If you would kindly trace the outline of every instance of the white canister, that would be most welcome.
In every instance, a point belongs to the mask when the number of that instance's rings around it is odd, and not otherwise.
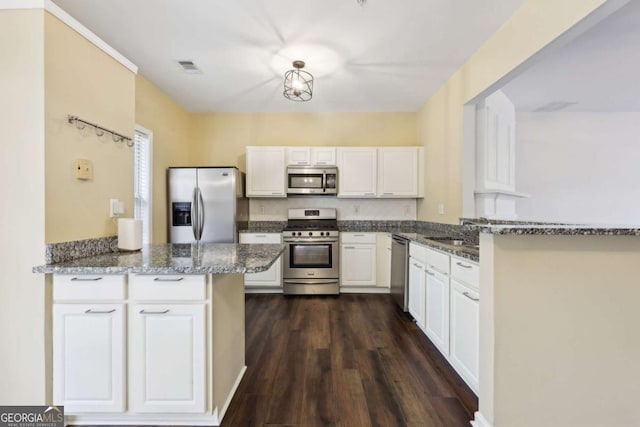
[[[118,248],[122,250],[127,250],[131,251],[140,250],[142,247],[142,220],[130,218],[118,218]]]

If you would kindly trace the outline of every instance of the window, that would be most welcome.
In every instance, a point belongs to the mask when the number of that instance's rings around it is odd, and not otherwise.
[[[152,132],[139,126],[136,126],[134,141],[134,218],[142,220],[142,236],[143,244],[151,244],[151,227],[152,221],[151,214],[152,210],[151,199],[152,167]]]

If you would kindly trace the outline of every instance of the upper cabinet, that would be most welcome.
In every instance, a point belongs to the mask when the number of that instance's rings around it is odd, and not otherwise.
[[[417,147],[385,147],[378,149],[377,158],[378,158],[377,193],[378,197],[419,197],[419,167],[422,150]]]
[[[377,165],[377,148],[348,147],[339,147],[337,150],[337,162],[339,178],[338,181],[338,197],[376,197]]]
[[[246,171],[247,175],[246,192],[248,197],[286,197],[286,159],[284,147],[247,147],[246,154]]]
[[[349,198],[416,198],[423,197],[424,159],[422,147],[398,147],[246,147],[247,197],[286,197],[286,166],[300,166],[319,167],[336,165],[338,169],[338,197]]]
[[[317,166],[336,165],[336,147],[287,147],[287,165],[292,166],[298,165],[301,166],[307,165],[312,166],[319,165]]]
[[[339,181],[339,197],[415,198],[422,197],[422,166],[423,149],[419,147],[383,147],[379,148],[367,147],[342,147],[337,149]]]

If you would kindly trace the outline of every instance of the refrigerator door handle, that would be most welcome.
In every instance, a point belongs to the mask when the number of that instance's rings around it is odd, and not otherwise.
[[[199,220],[198,197],[197,199],[198,191],[198,187],[194,187],[192,195],[191,212],[191,222],[193,235],[195,240],[199,240],[198,237]]]
[[[198,201],[199,229],[198,233],[197,240],[200,241],[202,237],[204,228],[205,216],[204,203],[202,193],[200,189],[199,188],[197,189],[198,193]]]

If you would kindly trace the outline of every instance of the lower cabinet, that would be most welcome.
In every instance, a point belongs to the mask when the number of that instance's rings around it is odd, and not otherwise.
[[[376,286],[376,262],[377,258],[376,241],[376,233],[341,233],[340,264],[340,276],[341,286],[350,287],[356,286],[363,287],[372,287]]]
[[[268,270],[258,273],[245,274],[244,282],[246,290],[260,288],[282,288],[282,258],[280,256]],[[239,243],[264,244],[278,244],[282,242],[281,233],[240,233]]]
[[[426,287],[425,268],[424,264],[411,257],[409,260],[408,285],[409,289],[409,302],[408,306],[409,312],[413,317],[420,328],[424,331],[426,320]]]
[[[131,349],[131,371],[130,375],[132,411],[142,413],[203,413],[205,409],[206,352],[205,347],[205,304],[132,304],[131,309],[132,326],[130,343]]]
[[[451,346],[450,361],[458,372],[474,391],[478,394],[479,348],[479,293],[453,279],[451,285]]]
[[[125,407],[125,316],[123,304],[78,304],[54,303],[53,311],[53,403],[64,407],[67,412],[122,412]]]
[[[450,319],[449,314],[450,293],[448,276],[427,266],[425,270],[426,276],[426,321],[424,331],[431,340],[445,356],[449,356],[449,327]]]

